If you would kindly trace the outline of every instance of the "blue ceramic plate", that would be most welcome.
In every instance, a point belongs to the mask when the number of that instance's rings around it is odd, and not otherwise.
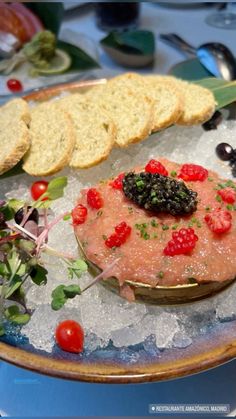
[[[147,342],[131,346],[119,348],[114,347],[112,341],[104,348],[100,348],[77,355],[64,352],[54,346],[52,352],[48,353],[35,349],[22,334],[19,327],[8,326],[6,336],[0,339],[0,358],[6,361],[31,370],[54,376],[83,381],[115,383],[131,383],[163,380],[180,377],[199,372],[214,367],[232,359],[236,356],[236,321],[234,316],[229,316],[228,322],[212,322],[214,313],[206,310],[205,314],[197,313],[194,320],[198,326],[197,332],[193,334],[191,342],[181,339],[176,339],[175,348],[158,349],[151,338]],[[25,99],[38,101],[46,99],[58,94],[65,89],[64,85],[32,93]],[[68,84],[66,90],[74,92],[85,86],[82,82]],[[183,307],[194,312],[194,303]],[[221,293],[227,300],[229,289]],[[206,307],[210,298],[204,302]]]

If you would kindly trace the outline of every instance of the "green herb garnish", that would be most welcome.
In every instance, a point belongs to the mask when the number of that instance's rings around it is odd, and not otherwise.
[[[64,213],[52,220],[48,220],[48,209],[53,201],[62,197],[67,183],[67,177],[55,178],[49,182],[47,190],[37,201],[28,202],[12,199],[6,202],[0,201],[0,337],[4,334],[4,323],[6,320],[13,323],[21,325],[26,324],[30,319],[30,311],[28,310],[25,298],[24,287],[26,280],[30,281],[37,286],[42,286],[46,284],[48,271],[43,265],[42,254],[47,253],[52,256],[61,258],[67,267],[69,279],[80,278],[83,273],[87,271],[87,264],[82,260],[54,249],[47,244],[47,239],[50,231],[56,224],[62,220],[67,220],[71,218],[71,213]],[[68,298],[73,298],[81,293],[80,288],[78,284],[59,285],[52,293],[52,308],[58,310],[64,305]],[[38,229],[39,233],[35,233],[35,229],[31,231],[27,225],[27,221],[33,211],[41,211],[42,226],[41,224]],[[26,211],[21,211],[22,217],[22,221],[20,225],[15,222],[15,214],[24,207]],[[37,226],[38,221],[31,221]]]

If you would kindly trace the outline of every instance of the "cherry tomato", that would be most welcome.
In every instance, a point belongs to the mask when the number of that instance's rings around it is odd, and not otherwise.
[[[59,323],[56,329],[55,336],[56,342],[61,349],[68,352],[79,353],[83,351],[84,341],[84,332],[80,324],[73,320],[66,320],[60,323]]]
[[[15,79],[9,79],[7,82],[7,86],[10,91],[14,93],[21,92],[23,89],[22,83],[19,80]]]
[[[47,181],[41,180],[42,181],[37,181],[32,184],[30,189],[31,195],[33,199],[33,200],[37,200],[47,191],[48,183]],[[48,199],[46,198],[42,199],[44,200]]]

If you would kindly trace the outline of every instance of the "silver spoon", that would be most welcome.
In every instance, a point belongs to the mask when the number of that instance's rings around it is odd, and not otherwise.
[[[195,48],[189,44],[176,34],[161,34],[160,37],[161,40],[191,56],[197,56],[202,65],[211,73],[215,76],[221,78],[228,81],[236,79],[236,61],[233,55],[229,49],[221,43],[213,42],[204,44],[197,48]]]

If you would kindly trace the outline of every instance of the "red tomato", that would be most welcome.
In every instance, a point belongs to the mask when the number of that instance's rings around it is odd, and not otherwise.
[[[47,191],[48,183],[47,181],[41,180],[42,181],[37,181],[32,184],[31,187],[30,191],[32,196],[33,200],[37,200]],[[44,198],[45,201],[48,198]]]
[[[14,93],[21,92],[23,89],[22,83],[19,80],[15,79],[9,79],[7,82],[7,86],[10,91]]]
[[[55,336],[56,342],[61,349],[68,352],[79,353],[83,351],[84,339],[84,332],[80,324],[75,321],[71,320],[66,320],[58,324],[56,329]]]

